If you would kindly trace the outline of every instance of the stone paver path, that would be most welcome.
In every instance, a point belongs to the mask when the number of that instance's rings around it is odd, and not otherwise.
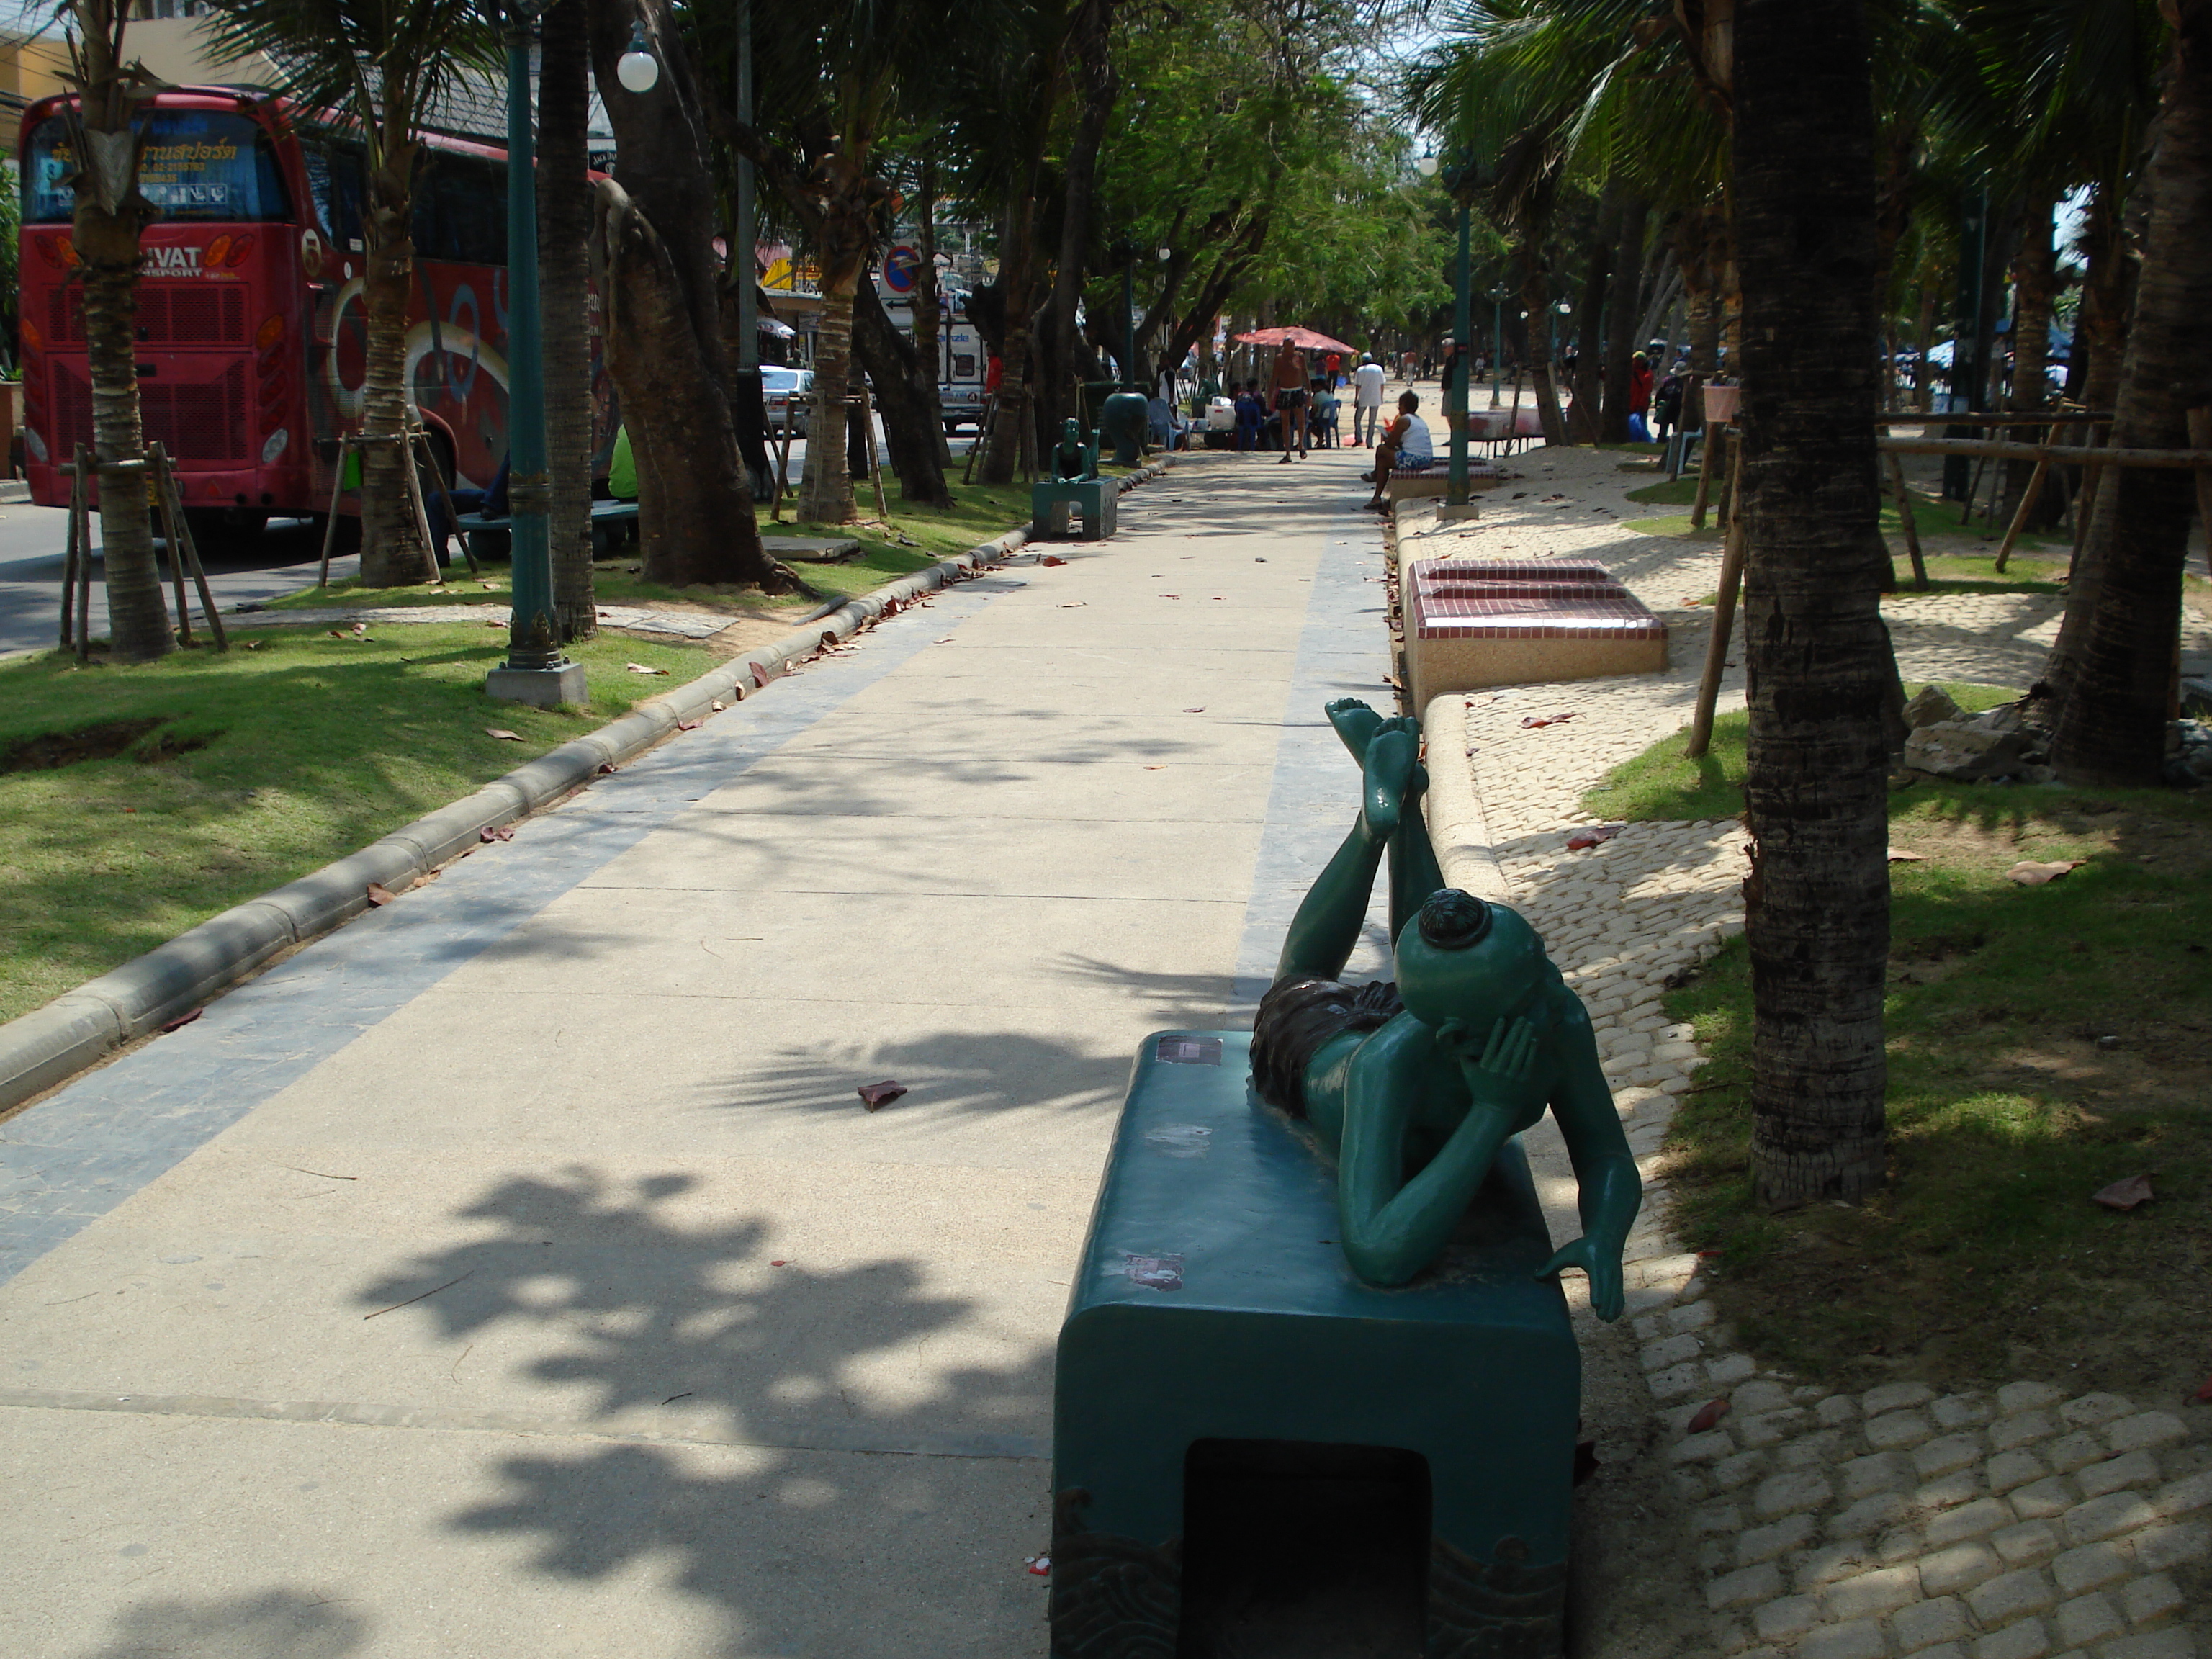
[[[1672,664],[1667,674],[1510,689],[1436,700],[1424,720],[1432,769],[1463,757],[1464,770],[1432,793],[1449,875],[1521,907],[1593,1012],[1609,1074],[1647,1179],[1647,1203],[1629,1251],[1640,1362],[1665,1428],[1658,1446],[1698,1545],[1711,1625],[1686,1643],[1686,1651],[1795,1659],[2191,1659],[2202,1651],[2174,1573],[2212,1559],[2212,1448],[2172,1413],[2027,1382],[1939,1399],[1919,1383],[1893,1383],[1854,1398],[1761,1370],[1715,1319],[1695,1262],[1671,1237],[1654,1164],[1674,1104],[1702,1062],[1686,1028],[1666,1021],[1663,981],[1741,929],[1744,834],[1735,822],[1630,823],[1600,845],[1571,851],[1572,832],[1592,823],[1579,799],[1612,768],[1688,724],[1711,621],[1699,604],[1717,586],[1718,545],[1638,535],[1621,522],[1658,512],[1623,499],[1637,481],[1607,454],[1536,451],[1520,460],[1528,478],[1486,498],[1476,525],[1402,535],[1398,556],[1598,557],[1668,623]],[[1884,604],[1903,675],[2023,687],[2039,672],[2063,608],[2055,596],[1900,594]],[[1528,1138],[1548,1200],[1563,1201],[1573,1189],[1562,1146],[1541,1128]],[[2184,638],[2191,672],[2212,658],[2212,631],[2197,623]],[[1722,711],[1742,708],[1741,667],[1724,677]]]

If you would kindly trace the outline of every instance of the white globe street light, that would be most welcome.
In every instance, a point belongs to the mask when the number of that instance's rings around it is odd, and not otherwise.
[[[659,75],[659,66],[649,46],[641,19],[635,24],[628,49],[617,63],[617,78],[625,89],[635,94],[643,94],[652,90],[657,84]]]
[[[1433,178],[1437,174],[1440,166],[1438,159],[1431,155],[1424,155],[1415,161],[1416,170],[1425,178]]]

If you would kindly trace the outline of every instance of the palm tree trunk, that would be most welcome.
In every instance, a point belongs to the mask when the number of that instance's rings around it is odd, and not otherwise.
[[[913,378],[916,394],[925,401],[933,422],[939,485],[951,457],[943,422],[939,369],[942,355],[939,325],[940,290],[934,261],[937,249],[933,214],[939,189],[936,148],[933,142],[924,151],[919,169],[917,243],[920,263],[913,300],[914,326],[913,343],[918,362]],[[904,492],[913,500],[910,487]]]
[[[598,632],[590,533],[591,460],[593,446],[587,244],[592,220],[586,133],[589,82],[589,41],[586,0],[559,0],[544,14],[538,98],[538,209],[550,492],[549,526],[556,624],[562,643],[592,638]]]
[[[2083,562],[2069,591],[2061,649],[2071,641],[2075,657],[2057,706],[2053,761],[2063,780],[2085,784],[2148,787],[2160,781],[2186,543],[2196,499],[2191,474],[2179,470],[2113,470],[2102,483]],[[2113,447],[2187,448],[2189,410],[2212,401],[2202,371],[2201,321],[2212,304],[2212,0],[2181,0],[2175,10],[2175,45],[2147,180],[2152,204],[2112,434]]]
[[[2031,410],[2047,407],[2050,398],[2046,372],[2051,317],[2056,289],[2056,263],[2052,239],[2052,204],[2048,198],[2033,191],[2027,198],[2018,254],[2014,264],[2014,311],[2013,334],[2014,362],[2007,406],[2012,410]],[[2008,462],[2002,510],[1996,522],[2008,525],[2037,471],[2033,462]],[[2017,435],[2039,437],[2040,434],[2014,434]]]
[[[1571,419],[1568,441],[1597,443],[1603,440],[1602,398],[1603,317],[1622,208],[1621,192],[1610,179],[1601,189],[1595,222],[1586,244],[1583,281],[1571,321],[1577,360],[1571,378]]]
[[[127,75],[119,56],[126,22],[118,0],[78,0],[70,9],[78,27],[71,43],[85,149],[76,182],[71,235],[84,288],[84,320],[93,386],[94,460],[104,463],[143,461],[144,452],[136,362],[136,285],[141,253],[140,232],[153,213],[137,191]],[[112,656],[119,662],[157,659],[175,646],[153,550],[146,474],[135,470],[100,477],[97,486]]]
[[[1649,205],[1638,198],[1627,197],[1620,204],[1617,244],[1613,257],[1606,338],[1605,387],[1601,428],[1607,443],[1628,442],[1633,353],[1642,347],[1635,331],[1639,319],[1638,299],[1643,271],[1644,241]]]
[[[1030,419],[1030,383],[1031,303],[1029,276],[1034,228],[1035,169],[1031,167],[1006,209],[1006,234],[1003,240],[1000,289],[1005,307],[1000,380],[992,432],[981,472],[985,484],[1012,483],[1021,464],[1021,437]]]
[[[143,460],[144,452],[135,354],[135,293],[139,253],[139,222],[134,216],[104,213],[88,193],[80,193],[73,215],[72,235],[84,284],[84,320],[93,387],[94,453],[98,462]],[[100,475],[97,489],[112,656],[117,661],[138,662],[160,658],[174,646],[154,550],[146,472],[140,470]]]
[[[405,380],[406,314],[413,285],[410,176],[413,147],[403,136],[395,146],[387,134],[385,165],[372,171],[368,185],[371,198],[364,296],[367,320],[363,402],[362,466],[360,500],[362,526],[361,580],[365,587],[386,587],[434,581],[437,572],[430,550],[420,541],[404,478],[410,453],[404,441],[376,441],[405,433],[410,412]]]
[[[812,408],[810,414],[808,453],[799,511],[803,521],[843,525],[854,518],[855,505],[845,444],[838,440],[847,430],[847,401],[850,373],[854,279],[830,280],[825,272],[822,313],[816,337]]]
[[[1743,498],[1749,549],[1743,625],[1752,717],[1746,792],[1755,856],[1744,885],[1754,1000],[1753,1175],[1759,1200],[1773,1207],[1867,1194],[1884,1180],[1884,994],[1888,938],[1884,702],[1893,671],[1878,605],[1888,562],[1878,531],[1875,185],[1871,82],[1863,0],[1741,0],[1735,13],[1735,244],[1742,297]]]
[[[1524,272],[1522,293],[1522,307],[1528,313],[1525,322],[1527,352],[1534,399],[1546,444],[1565,445],[1571,441],[1559,403],[1548,347],[1547,313],[1550,302],[1547,276],[1533,252],[1524,246]]]

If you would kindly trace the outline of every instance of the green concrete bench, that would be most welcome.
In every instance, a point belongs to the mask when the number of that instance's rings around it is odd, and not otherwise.
[[[639,504],[634,501],[593,501],[591,505],[591,534],[594,558],[610,557],[618,543],[623,526],[637,520]],[[480,514],[459,514],[455,520],[461,532],[468,536],[471,551],[479,559],[506,552],[506,547],[493,547],[489,537],[511,532],[513,518]]]
[[[1139,1054],[1059,1340],[1055,1395],[1052,1630],[1054,1659],[1304,1654],[1551,1656],[1559,1651],[1579,1395],[1579,1358],[1558,1283],[1533,1279],[1553,1249],[1519,1142],[1509,1142],[1462,1230],[1437,1265],[1404,1289],[1380,1290],[1354,1278],[1339,1247],[1334,1176],[1299,1126],[1249,1091],[1249,1032],[1170,1032],[1148,1037]]]
[[[1071,536],[1071,517],[1080,517],[1083,538],[1101,541],[1115,534],[1119,481],[1103,477],[1073,481],[1039,480],[1032,485],[1032,539],[1063,538]]]

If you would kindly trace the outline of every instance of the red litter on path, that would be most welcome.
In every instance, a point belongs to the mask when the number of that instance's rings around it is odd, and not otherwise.
[[[1694,1414],[1688,1423],[1686,1431],[1692,1434],[1701,1433],[1711,1428],[1731,1410],[1731,1403],[1727,1398],[1717,1398],[1709,1401]]]
[[[1049,1575],[1051,1564],[1048,1556],[1037,1556],[1025,1559],[1026,1571],[1032,1576],[1045,1577]]]
[[[1577,717],[1576,712],[1567,712],[1547,716],[1525,716],[1520,723],[1523,729],[1540,729],[1555,724],[1563,723]]]
[[[866,1109],[872,1113],[902,1097],[908,1091],[906,1086],[894,1080],[885,1081],[860,1087],[857,1091]]]
[[[1566,842],[1567,850],[1580,850],[1599,845],[1615,837],[1625,825],[1604,825],[1588,828],[1577,831]]]

